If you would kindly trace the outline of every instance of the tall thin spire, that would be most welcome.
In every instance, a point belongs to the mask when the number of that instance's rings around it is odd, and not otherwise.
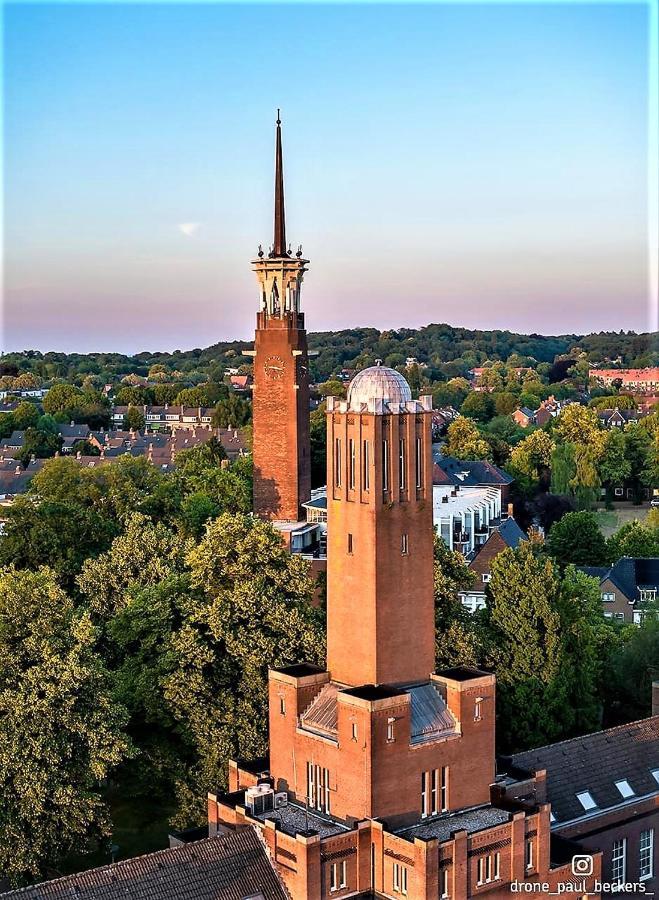
[[[283,165],[280,111],[278,108],[276,124],[276,149],[275,172],[275,197],[273,257],[287,256],[285,225]]]

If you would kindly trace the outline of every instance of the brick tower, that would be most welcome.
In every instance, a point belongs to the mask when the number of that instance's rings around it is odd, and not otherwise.
[[[347,401],[328,400],[328,670],[303,663],[269,671],[269,760],[230,764],[229,793],[208,795],[209,834],[251,825],[260,830],[271,857],[293,900],[323,900],[366,895],[408,900],[475,900],[484,895],[493,900],[509,898],[513,880],[543,883],[533,896],[547,900],[570,874],[569,847],[558,848],[553,861],[550,852],[550,806],[542,800],[544,774],[524,788],[531,797],[512,802],[495,779],[495,678],[491,674],[466,666],[434,673],[434,637],[430,397],[414,401],[406,380],[395,371],[378,365],[361,372],[350,385]],[[598,897],[591,883],[578,894]],[[592,876],[599,877],[599,857]]]
[[[274,240],[267,257],[261,249],[252,264],[258,280],[260,308],[257,317],[254,351],[253,418],[254,510],[257,515],[270,520],[298,521],[301,517],[301,504],[310,499],[309,386],[307,339],[300,304],[301,285],[309,261],[302,258],[301,246],[294,257],[286,243],[281,123],[278,114],[276,129]]]

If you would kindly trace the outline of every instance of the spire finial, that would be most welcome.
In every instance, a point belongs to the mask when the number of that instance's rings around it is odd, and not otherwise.
[[[280,110],[277,110],[276,133],[275,185],[274,235],[273,257],[279,257],[286,256],[285,214],[284,199],[283,164]]]

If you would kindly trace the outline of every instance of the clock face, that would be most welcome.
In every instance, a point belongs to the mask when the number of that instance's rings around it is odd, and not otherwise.
[[[264,364],[264,371],[266,376],[272,379],[282,379],[284,372],[284,361],[279,355],[272,355],[267,358]]]

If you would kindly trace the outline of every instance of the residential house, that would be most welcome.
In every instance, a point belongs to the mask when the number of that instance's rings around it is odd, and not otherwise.
[[[61,452],[67,454],[71,452],[74,445],[79,442],[89,440],[91,436],[90,427],[86,424],[76,424],[72,422],[68,425],[63,424],[59,426],[58,432],[62,440]]]
[[[641,558],[623,557],[610,567],[579,567],[584,573],[599,579],[603,613],[606,618],[638,624],[642,621],[644,603],[656,600],[659,587],[659,558]]]
[[[433,483],[437,484],[446,483],[446,478],[451,483],[465,487],[494,487],[501,493],[501,507],[505,508],[509,500],[510,486],[515,479],[505,471],[487,460],[460,460],[454,457],[443,455],[440,445],[433,444],[432,452],[433,464]]]
[[[44,460],[32,459],[26,468],[13,459],[0,456],[0,505],[8,506],[19,496],[26,493],[32,478],[43,466]]]
[[[575,401],[569,400],[560,401],[551,395],[541,402],[539,407],[534,413],[534,422],[540,427],[542,427],[553,418],[559,415],[565,407]]]
[[[598,418],[602,426],[609,429],[614,428],[622,428],[628,424],[636,424],[649,413],[645,410],[636,408],[632,410],[626,409],[621,410],[617,407],[611,408],[597,410]]]
[[[464,606],[473,612],[486,606],[486,587],[490,580],[492,562],[497,555],[507,548],[516,549],[520,542],[528,538],[511,515],[496,526],[487,539],[477,550],[469,565],[470,570],[475,574],[476,580],[473,586],[468,590],[459,593]]]
[[[524,406],[519,408],[512,413],[512,418],[520,427],[525,428],[535,423],[535,416],[534,411],[527,407]]]
[[[250,390],[253,382],[252,374],[233,374],[229,376],[229,381],[232,388],[238,393],[245,393]]]
[[[21,430],[14,430],[10,436],[0,440],[0,455],[4,455],[6,457],[11,455],[16,456],[23,450],[25,439],[25,431]]]

